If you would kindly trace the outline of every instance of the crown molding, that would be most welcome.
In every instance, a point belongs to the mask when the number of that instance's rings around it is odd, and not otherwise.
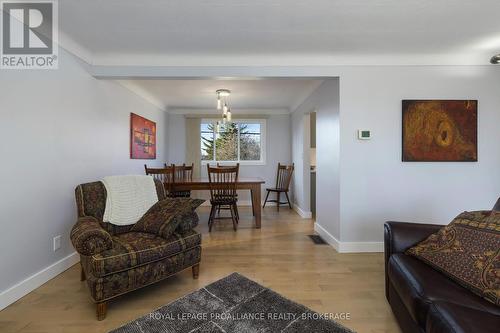
[[[87,65],[92,66],[93,62],[93,55],[91,51],[84,47],[69,36],[63,31],[59,29],[58,42],[59,46],[78,58],[85,62]]]
[[[143,88],[139,86],[132,80],[116,80],[117,83],[145,100],[151,104],[152,104],[162,111],[168,111],[166,105],[160,100],[155,97],[146,90]]]
[[[183,66],[187,67],[198,66],[427,66],[488,65],[492,55],[490,50],[471,53],[464,52],[425,54],[354,54],[319,54],[315,53],[297,54],[236,54],[232,55],[222,54],[175,54],[171,55],[165,54],[133,54],[99,53],[93,55],[94,64],[101,66]]]
[[[236,109],[233,109],[233,118],[237,118],[246,115],[250,116],[261,115],[286,115],[290,114],[290,110],[286,108],[261,108],[263,109],[255,108],[245,108],[241,109],[240,108]],[[168,113],[171,114],[186,115],[205,116],[220,115],[221,112],[213,108],[186,108],[168,107]]]

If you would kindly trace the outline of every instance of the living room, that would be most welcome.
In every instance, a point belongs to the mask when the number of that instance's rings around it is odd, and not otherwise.
[[[492,332],[500,325],[499,297],[500,203],[492,210],[500,195],[500,130],[500,55],[497,1],[459,1],[291,2],[219,1],[215,2],[93,1],[43,1],[35,7],[20,1],[2,2],[2,59],[0,73],[0,115],[2,167],[0,192],[3,228],[0,241],[0,332],[136,332],[205,331],[224,332],[290,331],[333,332]],[[121,196],[110,189],[131,176],[154,185],[155,205],[144,208],[131,225],[113,225],[104,219],[111,199]],[[230,201],[219,202],[211,174],[234,174]],[[182,166],[194,166],[188,180],[170,182],[164,177]],[[134,120],[148,131],[148,139],[134,140]],[[160,180],[145,174],[144,166],[159,170]],[[108,264],[110,257],[127,255],[127,260]],[[233,150],[234,157],[218,157],[223,149]],[[288,172],[283,186],[278,185],[280,172]],[[140,256],[155,247],[166,251]],[[25,51],[37,37],[39,46]],[[41,45],[51,45],[49,52],[40,51]],[[181,205],[190,213],[180,218]]]

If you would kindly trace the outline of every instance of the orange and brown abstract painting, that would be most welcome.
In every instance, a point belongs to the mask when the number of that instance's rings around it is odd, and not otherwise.
[[[459,161],[470,162],[477,161],[477,100],[403,100],[402,104],[403,114],[403,148],[402,157],[403,161]]]
[[[130,147],[130,157],[133,159],[156,159],[156,123],[133,113],[131,113],[131,124]]]

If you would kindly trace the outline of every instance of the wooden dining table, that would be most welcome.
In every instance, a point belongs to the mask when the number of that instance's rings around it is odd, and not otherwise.
[[[266,182],[262,179],[257,177],[255,178],[246,178],[242,177],[238,178],[237,185],[237,190],[250,190],[251,196],[253,214],[255,218],[256,229],[261,229],[261,185]],[[195,178],[191,179],[187,179],[178,181],[176,180],[174,185],[175,191],[200,190],[210,190],[210,184],[208,178]]]

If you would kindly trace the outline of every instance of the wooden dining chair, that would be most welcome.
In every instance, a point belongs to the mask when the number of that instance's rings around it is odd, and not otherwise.
[[[211,210],[209,218],[209,232],[211,232],[213,225],[215,221],[216,213],[220,208],[229,210],[231,214],[231,218],[233,223],[233,228],[236,232],[239,218],[236,211],[237,209],[237,202],[236,191],[239,172],[239,163],[234,167],[211,167],[207,163],[207,167],[211,198]],[[218,218],[221,219],[220,215]]]
[[[180,191],[176,190],[175,185],[177,183],[181,183],[187,181],[191,181],[193,176],[194,162],[190,165],[183,164],[179,165],[172,164],[171,166],[174,170],[174,175],[172,188],[172,192],[171,197],[185,197],[189,198],[191,195],[191,191],[187,190],[188,191]],[[167,165],[165,162],[165,168]]]
[[[172,188],[173,190],[174,176],[174,168],[171,166],[166,166],[166,164],[164,168],[150,168],[144,165],[146,175],[150,175],[155,179],[159,180],[163,183],[166,193],[167,197],[172,197],[173,193]]]
[[[218,161],[217,163],[217,168],[233,168],[240,165],[239,164],[238,162],[236,165],[221,165]],[[239,220],[239,213],[237,205],[235,205],[235,212],[238,222]],[[219,207],[218,210],[218,214],[220,217],[220,211],[225,209],[221,207]],[[236,198],[238,201],[238,193],[236,193]]]
[[[280,204],[288,204],[291,210],[292,206],[288,195],[289,187],[292,177],[294,169],[294,164],[290,165],[282,165],[278,163],[277,177],[276,182],[276,186],[273,188],[266,188],[267,193],[263,207],[264,209],[267,202],[276,202],[277,209],[279,212]],[[272,191],[276,193],[276,200],[268,200],[269,195]],[[287,202],[280,202],[281,193],[285,193]]]

